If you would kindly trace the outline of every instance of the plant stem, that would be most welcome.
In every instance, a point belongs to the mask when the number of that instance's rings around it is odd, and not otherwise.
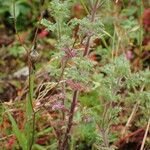
[[[69,115],[68,123],[67,124],[67,128],[64,136],[64,140],[61,147],[60,146],[60,150],[66,150],[66,147],[68,143],[69,134],[72,126],[73,118],[76,105],[77,101],[78,92],[76,89],[73,94],[73,97],[70,110]]]
[[[79,90],[75,90],[73,94],[73,97],[70,110],[69,115],[69,117],[66,130],[64,137],[64,139],[62,143],[61,147],[58,148],[61,150],[66,150],[66,149],[68,142],[69,135],[72,125],[74,113],[77,101],[78,91]],[[96,1],[91,13],[91,22],[94,22],[95,18],[96,11],[98,7],[99,3],[99,0],[96,0]],[[91,35],[89,35],[87,39],[87,40],[84,52],[83,53],[83,57],[87,56],[89,52],[90,45]]]
[[[87,40],[87,42],[83,55],[84,56],[88,55],[89,51],[90,45],[91,36],[89,36]]]
[[[143,29],[142,24],[142,19],[141,18],[142,14],[143,4],[142,0],[140,2],[140,9],[139,7],[140,11],[140,15],[139,18],[140,24],[140,28],[139,39],[140,53],[142,53],[142,44],[143,34],[142,27]]]
[[[96,1],[91,13],[91,23],[94,22],[95,18],[96,11],[98,7],[98,2],[100,1],[97,0]],[[87,54],[88,56],[90,45],[91,35],[89,35],[87,39],[86,45],[85,48],[83,55],[84,58]]]
[[[30,59],[29,52],[28,54],[28,59],[29,75],[29,98],[32,109],[32,114],[33,112],[32,119],[32,133],[30,147],[29,145],[29,150],[32,150],[32,147],[34,143],[35,131],[35,126],[36,112],[34,110],[33,103],[32,105],[33,100],[33,96],[34,84],[34,72],[33,65]],[[37,37],[39,29],[39,25],[43,17],[44,11],[44,4],[45,0],[41,1],[41,3],[42,7],[40,11],[40,16],[38,25],[36,29],[32,43],[34,48],[36,47]],[[30,52],[32,48],[31,46],[30,50]]]
[[[109,146],[108,136],[106,132],[108,132],[106,130],[102,129],[101,128],[101,132],[104,144],[104,145],[107,149]]]
[[[35,113],[34,108],[32,102],[33,104],[33,98],[34,82],[34,72],[33,65],[30,59],[30,52],[33,46],[35,47],[37,39],[38,32],[39,28],[39,25],[43,17],[44,11],[43,12],[44,6],[44,4],[45,0],[42,0],[41,2],[42,8],[40,12],[41,12],[40,15],[39,23],[37,28],[36,29],[34,36],[34,38],[32,42],[33,44],[30,49],[28,49],[24,46],[22,42],[19,34],[18,33],[16,24],[17,20],[16,19],[15,0],[13,0],[13,12],[14,24],[15,32],[17,36],[20,43],[26,51],[27,52],[28,60],[29,76],[29,101],[32,111],[33,115],[32,118],[32,134],[31,141],[29,146],[29,150],[31,150],[34,142],[35,130],[35,119],[36,111]]]
[[[31,64],[28,64],[29,68],[29,101],[32,111],[33,114],[32,119],[32,134],[31,141],[29,146],[29,150],[31,150],[34,142],[34,134],[35,130],[34,132],[35,128],[35,114],[33,106],[33,102],[32,104],[33,100],[33,96],[34,82],[34,73],[32,67],[30,60],[30,58],[28,58],[28,63],[29,63]]]
[[[13,6],[13,19],[15,32],[17,36],[19,42],[23,47],[27,53],[28,55],[28,50],[22,42],[22,41],[17,29],[17,25],[16,12],[15,0],[13,0],[13,4],[12,2]]]
[[[35,131],[35,117],[36,113],[34,112],[33,111],[32,122],[32,132],[31,143],[29,149],[30,150],[32,150],[32,147],[34,143],[34,139]]]
[[[69,135],[72,125],[74,113],[77,101],[78,91],[79,90],[75,90],[73,94],[73,97],[70,110],[69,115],[69,117],[66,131],[65,133],[63,142],[60,148],[60,150],[66,150],[66,149],[68,142]],[[95,4],[91,13],[91,22],[94,22],[95,18],[96,11],[98,7],[99,1],[100,0],[96,0]],[[85,49],[83,55],[83,57],[87,56],[89,52],[90,44],[91,36],[90,34],[87,40]]]
[[[29,74],[29,98],[30,104],[32,108],[32,112],[33,110],[33,103],[32,105],[33,97],[33,91],[34,85],[33,87],[34,81],[34,77],[32,67],[29,59],[31,58],[28,58]]]

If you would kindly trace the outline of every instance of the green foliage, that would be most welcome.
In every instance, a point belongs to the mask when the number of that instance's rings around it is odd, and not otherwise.
[[[49,21],[45,19],[42,19],[41,24],[45,26],[46,27],[48,31],[50,31],[54,32],[56,29],[56,24],[53,24]]]
[[[101,37],[104,33],[105,35],[104,27],[100,19],[101,18],[97,18],[97,19],[96,21],[91,23],[91,22],[90,18],[76,19],[76,18],[72,20],[71,21],[72,25],[77,25],[78,23],[81,27],[80,28],[79,35],[81,36],[82,34],[82,36],[86,34],[93,35],[98,36],[96,37]]]
[[[68,1],[61,2],[60,0],[52,0],[54,1],[50,2],[50,8],[52,8],[52,14],[51,15],[57,20],[55,21],[60,21],[61,22],[68,18],[69,18],[70,11],[69,6],[71,1],[68,0]]]
[[[22,133],[22,130],[21,132],[15,120],[11,114],[11,113],[7,111],[7,113],[12,124],[13,133],[16,135],[17,139],[18,140],[20,145],[23,150],[27,150],[27,138],[26,138],[24,133]]]
[[[48,40],[55,40],[54,44],[50,45],[50,50],[52,54],[51,59],[46,65],[45,60],[40,72],[35,73],[31,70],[29,78],[29,93],[26,100],[26,107],[24,115],[27,122],[23,125],[24,129],[21,131],[13,115],[8,110],[7,113],[13,129],[12,133],[16,135],[20,147],[25,150],[29,148],[33,141],[33,149],[37,149],[41,150],[48,149],[57,149],[59,145],[64,139],[64,134],[67,130],[67,126],[71,126],[67,136],[70,149],[77,149],[81,150],[86,149],[105,149],[110,150],[116,148],[109,146],[120,139],[120,133],[114,131],[113,126],[124,126],[132,108],[128,110],[127,106],[133,106],[138,103],[139,107],[137,117],[140,120],[135,120],[135,127],[143,127],[148,119],[150,112],[150,96],[149,92],[150,88],[150,73],[149,69],[134,72],[132,62],[126,57],[126,51],[130,45],[134,43],[139,45],[141,41],[137,33],[143,33],[139,26],[138,19],[136,16],[138,12],[138,7],[131,5],[139,2],[130,1],[131,7],[124,7],[128,4],[128,0],[123,2],[124,6],[120,5],[124,8],[115,8],[119,10],[114,13],[112,7],[117,7],[113,1],[105,1],[108,3],[102,6],[100,14],[96,13],[94,20],[91,20],[91,12],[92,7],[89,7],[87,2],[83,0],[81,2],[87,14],[81,19],[73,18],[71,11],[74,6],[75,1],[71,0],[62,1],[60,0],[47,1],[45,6],[51,17],[41,20],[42,30],[43,32],[43,25],[50,34],[47,38]],[[16,2],[16,14],[17,20],[24,21],[32,11],[33,6],[37,6],[37,2],[33,2],[32,8],[28,1],[22,0]],[[10,55],[17,57],[24,53],[22,47],[15,43],[9,50]],[[3,16],[6,13],[13,16],[11,5],[8,9],[7,6],[11,3],[7,1],[3,3],[4,8],[0,12]],[[79,95],[74,104],[72,101],[72,96],[74,91],[78,91]],[[43,138],[46,142],[42,145],[35,143],[34,136],[38,142],[38,139]],[[100,62],[89,58],[96,54],[101,56]],[[83,51],[89,47],[89,55],[83,56]],[[34,76],[37,84],[41,79],[43,81],[39,84],[34,86]],[[69,124],[68,118],[73,115],[73,121]],[[37,124],[33,124],[41,119],[45,120]],[[100,44],[95,43],[95,39],[100,40]],[[91,2],[91,6],[95,4],[96,0]],[[72,107],[76,108],[72,114]],[[47,136],[50,140],[47,143]],[[49,48],[49,42],[46,46]],[[78,27],[78,31],[74,30]],[[39,47],[41,43],[37,43]],[[75,37],[74,32],[77,32]],[[35,110],[38,117],[35,115]],[[1,123],[3,121],[0,117]],[[71,81],[69,84],[67,81]]]
[[[68,64],[66,65],[63,77],[63,80],[67,80],[70,79],[77,82],[82,83],[86,87],[87,87],[91,90],[87,93],[83,92],[80,97],[80,109],[83,111],[79,112],[78,120],[75,115],[75,120],[80,123],[77,127],[77,132],[75,127],[72,137],[73,141],[73,146],[77,141],[76,137],[77,139],[79,136],[81,141],[86,141],[86,143],[95,144],[99,147],[105,147],[105,138],[107,137],[108,142],[116,140],[116,135],[110,131],[111,126],[118,123],[119,119],[118,118],[119,113],[122,111],[121,107],[116,105],[123,99],[129,99],[135,97],[135,93],[132,92],[132,90],[138,88],[142,83],[145,85],[147,81],[146,75],[142,72],[132,73],[130,63],[127,59],[125,55],[113,58],[111,48],[109,48],[104,38],[103,43],[105,44],[106,48],[100,47],[97,48],[97,54],[101,54],[102,58],[103,66],[97,68],[97,64],[94,62],[82,57],[82,53],[79,51],[77,51],[75,56],[69,58]],[[59,1],[52,1],[50,4],[50,8],[52,12],[52,16],[55,20],[55,23],[43,19],[42,24],[49,30],[57,33],[58,42],[56,45],[58,52],[54,56],[54,58],[57,57],[57,63],[53,63],[50,65],[51,71],[50,75],[57,77],[61,73],[61,69],[59,66],[62,60],[61,58],[66,59],[65,54],[61,49],[66,48],[73,50],[72,46],[74,43],[74,39],[72,38],[71,31],[77,26],[79,26],[78,37],[79,35],[79,40],[86,36],[85,41],[84,39],[83,44],[87,44],[86,43],[88,36],[91,36],[92,41],[98,37],[102,37],[104,35],[108,35],[112,37],[109,33],[105,31],[102,21],[105,22],[105,20],[101,20],[98,16],[92,23],[89,16],[81,19],[74,18],[67,22],[70,4],[67,5],[66,1],[63,3]],[[138,22],[133,16],[137,12],[137,8],[135,7],[133,8],[123,9],[121,13],[121,17],[126,16],[130,19],[126,20],[124,19],[120,20],[119,25],[120,25],[117,32],[118,40],[122,42],[122,45],[126,45],[131,39],[138,40],[136,33],[139,29]],[[90,121],[86,123],[81,122],[81,116],[84,118],[84,116],[89,117]],[[123,96],[121,90],[128,90],[128,95]],[[84,144],[81,142],[78,146],[81,148]],[[144,93],[143,95],[142,99],[147,97]],[[140,105],[146,104],[146,100]],[[108,25],[112,26],[113,21]],[[129,102],[132,103],[135,99],[133,100]],[[94,136],[96,139],[91,138]],[[58,4],[56,7],[56,3]],[[59,12],[63,11],[63,13]]]
[[[63,42],[63,38],[67,42],[68,41],[69,44],[71,44],[69,39],[70,39],[70,34],[68,36],[67,33],[72,33],[71,32],[70,28],[66,21],[69,17],[70,13],[70,8],[69,10],[71,2],[72,1],[66,1],[62,2],[58,0],[54,0],[50,2],[49,7],[51,12],[51,16],[54,18],[55,22],[56,23],[45,20],[47,19],[42,19],[41,24],[42,24],[46,27],[48,28],[46,29],[57,33],[57,38],[62,40]],[[66,37],[68,39],[66,40]],[[63,43],[62,41],[61,44]]]
[[[31,6],[30,3],[26,2],[28,1],[22,0],[17,1],[15,2],[14,0],[15,4],[15,12],[16,18],[20,17],[21,16],[25,16],[29,14],[31,10]],[[13,4],[12,2],[10,6],[9,4],[10,4],[10,2],[8,3],[7,1],[6,1],[10,8],[8,10],[11,16],[13,17],[13,11],[14,7],[13,9]]]
[[[16,24],[18,30],[26,30],[28,25],[31,23],[35,23],[33,22],[38,18],[36,18],[38,14],[38,12],[35,8],[39,9],[37,8],[39,7],[38,4],[39,3],[38,1],[34,1],[31,3],[30,1],[24,0],[6,0],[4,1],[0,0],[0,4],[1,8],[0,11],[1,18],[5,23],[8,26],[12,28],[10,29],[12,29],[14,25],[13,20],[14,16],[13,11],[14,7],[13,9],[13,1],[15,4],[15,13],[17,22],[17,26]],[[33,15],[33,18],[30,18],[32,13],[33,14],[35,15],[35,19]]]
[[[128,60],[124,57],[126,56],[121,56],[114,60],[111,60],[110,63],[107,64],[101,68],[102,73],[103,73],[107,74],[104,76],[103,74],[99,75],[95,75],[94,78],[96,80],[93,80],[95,85],[97,88],[100,87],[100,94],[104,100],[113,101],[119,100],[121,95],[117,94],[123,86],[122,80],[127,77],[130,72],[130,66]]]
[[[96,139],[96,135],[97,137],[95,130],[95,124],[93,123],[80,123],[80,125],[79,125],[74,129],[74,133],[73,135],[75,140],[80,142],[78,145],[79,149],[83,149],[79,147],[82,147],[82,143],[83,145],[85,142],[86,146],[89,146],[89,148]]]
[[[123,16],[131,16],[135,14],[137,10],[137,7],[133,6],[131,6],[131,7],[123,9],[121,12]]]
[[[99,97],[99,92],[95,90],[94,90],[91,92],[80,96],[80,103],[84,106],[82,107],[87,107],[88,108],[97,106],[100,107],[100,105],[98,104],[100,104],[98,99]]]
[[[90,80],[91,76],[91,73],[95,70],[93,69],[94,67],[94,62],[86,60],[86,58],[75,57],[75,58],[72,59],[72,60],[74,64],[75,65],[73,65],[70,67],[66,68],[66,72],[65,73],[66,79],[70,79],[70,78],[76,81],[79,81],[85,84],[89,84],[88,83],[91,79]]]
[[[142,75],[141,77],[139,73],[134,73],[132,74],[128,77],[126,81],[126,85],[128,89],[132,89],[133,87],[137,87],[143,84],[144,78],[143,80]]]
[[[109,76],[111,76],[117,78],[122,77],[126,77],[130,72],[130,66],[129,62],[124,55],[122,55],[117,58],[113,60],[108,64],[105,65],[102,69],[103,73],[104,72]]]
[[[23,47],[22,46],[18,46],[18,44],[14,45],[13,47],[9,48],[9,50],[10,54],[16,57],[20,56],[26,53],[25,52],[25,51]]]

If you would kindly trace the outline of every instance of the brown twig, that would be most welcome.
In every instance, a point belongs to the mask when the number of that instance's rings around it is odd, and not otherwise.
[[[134,136],[137,136],[139,133],[141,136],[141,131],[143,134],[144,130],[145,127],[138,129],[135,131],[131,133],[130,133],[124,137],[119,140],[119,141],[114,144],[115,145],[119,148],[122,147],[125,142],[126,141],[130,138]]]
[[[130,128],[131,122],[132,122],[135,115],[138,109],[139,105],[139,100],[134,106],[131,113],[125,126],[122,131],[122,136],[124,136],[126,132],[127,129],[128,131],[129,126]]]
[[[134,106],[131,113],[125,126],[122,131],[122,136],[124,136],[126,132],[126,131],[130,126],[136,114],[136,113],[138,110],[140,103],[140,101],[137,101],[137,102]],[[142,92],[145,86],[146,85],[143,85],[140,90],[140,92]],[[135,88],[134,91],[136,92]]]
[[[10,134],[10,135],[0,138],[0,141],[6,140],[7,139],[13,136],[14,136],[14,134]]]

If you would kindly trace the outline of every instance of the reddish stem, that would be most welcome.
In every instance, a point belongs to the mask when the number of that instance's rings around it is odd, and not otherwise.
[[[88,56],[90,45],[91,35],[89,35],[89,37],[87,39],[86,45],[83,55],[84,58],[87,54]],[[95,4],[92,10],[91,17],[91,23],[94,22],[95,18],[96,11],[98,7],[97,8],[98,4],[98,0],[95,2]]]
[[[70,114],[69,117],[66,131],[64,136],[64,140],[60,148],[58,149],[62,150],[66,150],[68,143],[69,134],[72,126],[73,118],[76,105],[77,102],[78,90],[75,90],[73,94],[73,99],[71,105],[70,111],[69,114]],[[98,7],[98,4],[99,0],[96,0],[96,1],[91,13],[91,22],[94,22],[95,18],[96,11]],[[87,40],[86,46],[83,54],[83,57],[87,56],[89,52],[90,44],[91,36],[90,34]]]
[[[60,146],[60,150],[65,150],[67,145],[68,141],[69,134],[73,123],[71,122],[73,122],[73,118],[74,114],[77,101],[78,91],[76,90],[75,92],[74,90],[73,97],[71,105],[71,108],[69,113],[70,115],[68,121],[67,128],[65,133],[64,140],[61,147]]]

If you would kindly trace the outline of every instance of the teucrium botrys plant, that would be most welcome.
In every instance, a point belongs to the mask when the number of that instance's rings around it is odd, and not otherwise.
[[[62,1],[52,1],[50,4],[50,11],[52,15],[52,16],[55,20],[55,23],[48,21],[44,19],[42,20],[42,24],[47,27],[47,29],[57,33],[58,41],[56,47],[59,51],[59,53],[53,56],[56,58],[57,64],[61,63],[62,67],[59,69],[57,65],[52,66],[52,68],[56,67],[55,71],[63,69],[59,79],[64,80],[66,81],[66,85],[74,92],[69,113],[68,120],[64,134],[62,141],[59,141],[59,145],[58,147],[62,150],[67,148],[68,146],[69,135],[72,127],[74,114],[76,106],[77,100],[77,96],[79,93],[79,91],[84,91],[88,89],[88,86],[91,90],[94,85],[92,82],[92,77],[95,70],[95,67],[96,63],[89,60],[87,59],[89,58],[83,58],[88,56],[91,44],[95,38],[99,37],[105,33],[102,23],[101,23],[99,18],[97,18],[96,13],[101,4],[98,0],[93,3],[93,4],[90,9],[91,9],[91,14],[90,14],[86,17],[82,19],[76,19],[76,18],[69,21],[68,18],[68,9],[70,2],[71,1],[60,2]],[[79,37],[76,39],[71,31],[74,27],[79,26],[79,29],[77,33]],[[80,45],[81,43],[84,47],[82,51],[78,50],[75,45]],[[61,55],[57,55],[60,53],[61,53]],[[52,71],[51,76],[53,73]]]
[[[139,91],[140,84],[146,85],[147,79],[150,73],[142,72],[132,73],[129,62],[124,54],[118,57],[105,60],[106,64],[100,67],[97,63],[88,59],[93,42],[96,38],[100,38],[104,35],[110,35],[105,30],[100,18],[97,14],[97,10],[101,5],[103,1],[97,0],[91,2],[93,2],[89,9],[89,14],[81,19],[73,18],[75,19],[70,19],[69,12],[73,1],[58,1],[53,0],[50,4],[49,10],[52,17],[53,17],[53,21],[49,21],[44,18],[41,23],[45,26],[47,30],[52,31],[55,36],[57,37],[56,52],[52,57],[53,61],[47,66],[49,73],[56,85],[56,90],[61,91],[64,95],[63,107],[67,108],[69,112],[63,112],[63,118],[66,122],[62,128],[61,133],[57,139],[57,145],[58,149],[63,150],[69,148],[70,144],[69,140],[74,139],[76,143],[78,141],[77,136],[82,134],[82,133],[75,133],[74,118],[77,119],[77,114],[80,115],[79,123],[83,125],[76,124],[76,126],[83,128],[85,122],[90,125],[91,129],[93,132],[94,138],[90,138],[94,149],[113,149],[110,144],[115,140],[114,136],[111,132],[110,127],[118,123],[118,116],[122,109],[120,103],[128,103],[128,101],[133,95],[135,96]],[[143,95],[148,95],[147,89],[144,89],[139,96],[139,100]],[[72,30],[78,26],[77,37],[74,37]],[[145,96],[145,100],[148,108],[149,102],[148,104],[149,98]],[[85,117],[89,118],[87,122],[81,119]],[[61,90],[61,84],[63,84],[63,93]],[[137,101],[134,97],[131,101]],[[86,137],[86,134],[83,129],[83,134]],[[95,96],[88,97],[90,94]],[[79,50],[81,46],[83,50]],[[95,104],[91,102],[95,100]],[[80,110],[80,112],[76,111]]]

